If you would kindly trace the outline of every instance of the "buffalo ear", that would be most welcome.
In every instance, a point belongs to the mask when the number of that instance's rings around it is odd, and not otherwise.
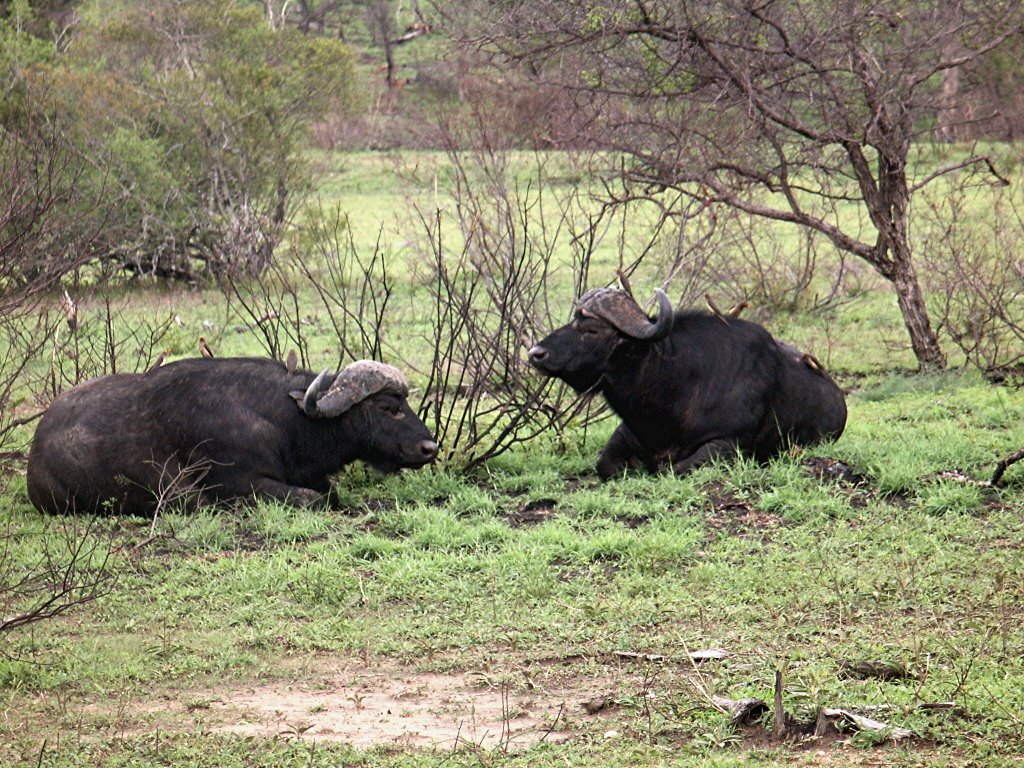
[[[300,390],[290,391],[289,394],[297,403],[299,407],[306,415],[315,417],[320,415],[317,406],[318,400],[323,391],[326,387],[326,380],[329,370],[325,369],[319,374],[318,374],[305,391]]]

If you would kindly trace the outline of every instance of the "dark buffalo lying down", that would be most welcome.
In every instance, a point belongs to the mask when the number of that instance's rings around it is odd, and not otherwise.
[[[692,312],[674,313],[667,295],[658,290],[659,314],[652,323],[633,299],[621,290],[598,289],[585,294],[578,302],[574,321],[550,334],[529,351],[530,362],[542,372],[561,379],[580,392],[601,392],[623,421],[601,453],[597,468],[602,479],[617,475],[628,467],[644,467],[652,471],[671,465],[681,475],[717,455],[739,452],[763,461],[792,445],[805,445],[842,435],[847,412],[843,393],[813,357],[775,339],[761,326],[729,316]]]
[[[269,359],[213,359],[182,360],[141,374],[110,375],[82,383],[57,398],[39,422],[28,460],[28,493],[33,504],[42,511],[61,513],[67,511],[148,514],[156,508],[159,499],[186,498],[190,503],[206,504],[254,496],[307,504],[321,500],[329,490],[329,476],[357,458],[385,471],[421,466],[433,460],[438,450],[432,435],[407,404],[408,386],[399,370],[378,362],[358,361],[336,374],[288,371],[284,365]]]

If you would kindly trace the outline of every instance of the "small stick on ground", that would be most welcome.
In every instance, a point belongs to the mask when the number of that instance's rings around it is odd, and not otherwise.
[[[172,532],[157,532],[134,544],[123,544],[113,549],[111,553],[119,553],[124,550],[128,549],[134,552],[139,550],[160,539],[174,539],[176,535]]]
[[[999,487],[1003,486],[1002,477],[1008,467],[1024,458],[1024,448],[1003,459],[998,463],[989,484],[994,487]]]
[[[783,675],[781,669],[776,669],[775,674],[774,699],[774,716],[773,735],[777,738],[782,738],[785,734],[786,729],[785,722],[785,715],[782,702],[782,695]]]
[[[540,742],[544,742],[551,734],[562,716],[565,705],[565,701],[561,702],[556,716],[540,740]]]

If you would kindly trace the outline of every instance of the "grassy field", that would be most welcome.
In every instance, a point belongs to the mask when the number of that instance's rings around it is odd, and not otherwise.
[[[0,636],[0,765],[59,767],[161,765],[238,766],[1017,765],[1024,755],[1024,483],[1020,467],[1010,468],[1005,490],[981,485],[1001,457],[1024,446],[1024,396],[1012,380],[996,386],[971,371],[914,377],[892,297],[878,292],[831,315],[774,316],[768,328],[821,354],[849,391],[849,426],[840,440],[783,456],[765,467],[744,461],[711,466],[685,477],[635,475],[601,484],[593,467],[614,424],[612,420],[537,438],[468,473],[444,465],[385,477],[357,465],[338,477],[340,509],[309,510],[262,503],[246,509],[163,515],[156,520],[51,520],[32,511],[17,471],[0,498],[0,528],[8,531],[6,556],[24,567],[64,540],[66,531],[110,554],[108,593],[71,613]],[[361,249],[380,241],[397,262],[411,254],[402,224],[409,175],[396,175],[388,158],[370,154],[317,158],[325,193],[351,213],[351,227]],[[149,290],[119,297],[125,316],[179,316],[167,339],[174,356],[192,356],[196,336],[204,332],[221,355],[258,352],[255,336],[216,293]],[[789,721],[787,737],[773,738],[771,711],[737,725],[713,699],[757,697],[771,709],[776,692]],[[850,727],[813,736],[816,715],[822,708],[842,708],[885,723],[882,731]],[[310,302],[311,351],[318,362],[335,354],[327,325]],[[423,156],[418,194],[431,200],[438,158]],[[415,319],[417,295],[410,287],[403,317]],[[83,318],[102,302],[84,297]]]

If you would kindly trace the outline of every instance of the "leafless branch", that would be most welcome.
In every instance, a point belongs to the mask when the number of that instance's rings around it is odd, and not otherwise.
[[[1006,470],[1015,463],[1024,459],[1024,448],[1011,454],[998,462],[990,480],[990,486],[999,487],[1003,485],[1003,476]]]
[[[984,156],[974,156],[958,162],[946,165],[936,170],[920,181],[910,187],[911,194],[921,189],[934,180],[949,173],[980,163],[985,163],[990,174],[995,177],[1001,186],[1009,186],[1011,182],[998,172],[989,156]]]
[[[76,518],[66,518],[46,526],[40,531],[29,532],[16,530],[11,522],[0,540],[0,634],[57,616],[105,595],[113,587],[112,551],[108,541],[97,534],[95,520],[86,521],[81,528]],[[25,565],[24,555],[17,552],[22,540],[38,540],[41,553]]]

